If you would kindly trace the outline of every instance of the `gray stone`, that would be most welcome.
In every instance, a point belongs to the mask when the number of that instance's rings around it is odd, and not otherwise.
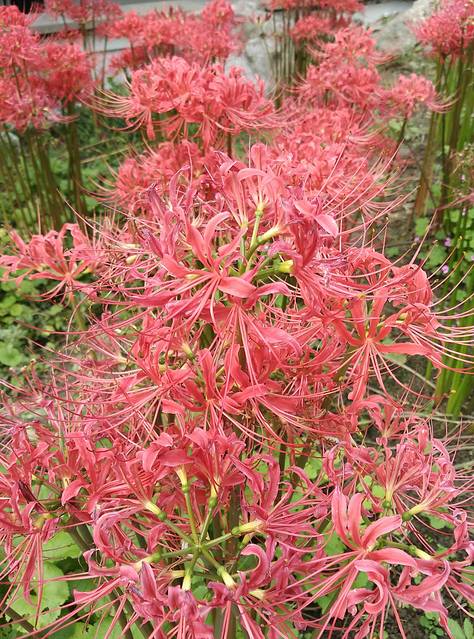
[[[386,0],[386,1],[376,4],[365,5],[364,10],[354,15],[354,19],[359,21],[368,26],[372,26],[380,21],[388,18],[400,13],[404,12],[412,6],[412,2],[405,0]]]
[[[263,79],[268,89],[272,87],[272,73],[268,48],[271,44],[271,39],[262,37],[264,31],[268,34],[271,30],[271,25],[265,21],[265,13],[259,0],[235,0],[232,4],[236,17],[241,19],[242,23],[244,46],[243,50],[236,54],[230,56],[225,67],[237,66],[242,68],[249,79],[253,79],[257,76]]]
[[[233,9],[236,15],[244,17],[251,17],[263,13],[261,5],[258,0],[235,0],[232,4]]]
[[[405,10],[400,5],[400,11],[388,18],[382,18],[370,24],[377,42],[379,48],[387,52],[395,54],[401,54],[411,49],[416,43],[416,39],[410,26],[415,24],[430,15],[436,5],[436,0],[417,0],[412,3],[400,2],[388,4],[405,5]]]
[[[226,67],[233,66],[241,67],[249,79],[253,79],[257,76],[265,81],[268,88],[271,84],[272,75],[269,56],[263,40],[260,36],[250,38],[246,41],[244,50],[238,54],[231,55],[226,63]]]

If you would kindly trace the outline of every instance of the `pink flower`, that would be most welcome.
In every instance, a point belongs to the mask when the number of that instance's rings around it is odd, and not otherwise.
[[[473,21],[474,13],[471,3],[460,0],[444,0],[433,14],[421,22],[412,26],[414,32],[421,43],[428,48],[432,53],[443,57],[451,55],[458,57],[468,48],[474,37],[474,25]]]
[[[401,115],[405,118],[410,118],[419,105],[425,106],[432,111],[443,111],[446,107],[439,100],[432,82],[426,78],[415,74],[407,76],[400,75],[394,87],[381,93],[383,100],[387,102],[384,107],[391,115]]]
[[[244,131],[253,131],[272,128],[277,124],[273,103],[265,97],[263,84],[260,80],[256,85],[245,79],[240,69],[232,68],[226,75],[220,65],[214,65],[203,68],[196,64],[191,64],[182,58],[175,57],[152,60],[151,64],[133,73],[130,88],[130,93],[128,97],[110,96],[110,113],[125,117],[128,125],[134,128],[144,126],[149,139],[155,139],[156,129],[164,131],[168,136],[192,137],[191,125],[198,125],[198,135],[206,146],[223,144],[226,134],[234,136]]]
[[[70,294],[75,290],[88,291],[88,286],[80,281],[80,277],[87,271],[94,270],[99,257],[99,253],[90,241],[82,232],[76,224],[65,224],[60,231],[50,231],[45,235],[34,235],[29,243],[25,243],[15,231],[11,232],[11,237],[17,251],[16,255],[0,257],[0,265],[4,267],[4,277],[15,273],[18,282],[27,276],[33,279],[44,279],[58,282],[44,297],[51,298],[63,291],[63,295]],[[70,250],[66,248],[65,243],[68,233],[72,239],[73,246]]]

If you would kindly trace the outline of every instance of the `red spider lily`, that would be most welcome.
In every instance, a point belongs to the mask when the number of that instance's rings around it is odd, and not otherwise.
[[[135,128],[144,126],[149,140],[156,137],[155,129],[162,130],[169,136],[181,135],[185,138],[191,137],[191,124],[198,124],[198,135],[206,146],[222,144],[225,134],[234,136],[244,131],[249,132],[276,127],[277,123],[273,103],[265,98],[263,83],[256,85],[244,78],[240,70],[232,68],[227,76],[220,65],[213,65],[203,68],[196,64],[191,64],[182,58],[174,57],[153,60],[149,65],[133,74],[130,86],[130,95],[126,97],[106,96],[104,110],[117,116],[124,116],[128,125]],[[166,116],[159,119],[159,115]]]
[[[121,10],[119,5],[109,0],[81,0],[77,4],[70,0],[46,0],[45,5],[46,12],[54,16],[60,16],[71,20],[81,25],[86,25],[88,22],[97,23],[105,19],[115,19],[121,15]]]
[[[422,581],[421,585],[413,585],[410,573],[410,567],[405,566],[398,583],[394,588],[391,584],[389,571],[378,563],[370,560],[363,560],[356,563],[358,569],[366,573],[369,579],[375,586],[374,590],[363,588],[352,590],[350,596],[350,604],[357,611],[356,605],[363,602],[362,610],[354,614],[354,618],[343,636],[349,637],[364,616],[365,618],[355,636],[362,637],[375,632],[377,627],[383,629],[389,604],[396,612],[396,602],[408,603],[427,612],[437,612],[441,614],[446,625],[446,610],[440,601],[437,594],[446,581],[447,572],[445,567],[439,572],[435,572],[432,567],[425,566],[418,560],[417,567],[421,573],[430,575]],[[406,639],[406,635],[397,613],[395,612],[399,630],[402,637]]]
[[[79,555],[61,580],[75,580],[70,596],[55,612],[58,616],[44,627],[34,611],[29,636],[49,636],[78,622],[98,622],[109,636],[120,625],[125,637],[139,632],[150,639],[220,638],[298,639],[301,635],[359,637],[382,635],[390,614],[405,637],[399,606],[437,613],[444,628],[452,606],[474,599],[466,575],[474,555],[467,506],[473,484],[466,468],[456,466],[452,448],[461,447],[456,435],[444,441],[430,423],[426,389],[400,374],[396,355],[423,358],[438,367],[455,345],[465,345],[456,367],[471,365],[472,327],[451,325],[470,316],[461,306],[442,313],[423,264],[385,254],[385,223],[401,202],[393,159],[398,145],[381,132],[391,117],[410,117],[418,105],[441,109],[431,83],[417,76],[403,77],[390,87],[383,86],[374,39],[367,30],[350,25],[348,14],[359,7],[353,0],[323,1],[311,8],[305,0],[285,1],[274,17],[297,42],[313,43],[314,63],[289,96],[278,96],[279,112],[260,83],[220,64],[236,46],[234,9],[223,0],[215,0],[196,16],[178,10],[121,16],[112,4],[90,0],[75,7],[67,1],[49,5],[50,10],[84,22],[113,18],[99,33],[128,39],[131,47],[116,62],[130,79],[124,94],[99,98],[100,111],[123,117],[125,128],[141,128],[152,145],[140,155],[133,150],[101,192],[121,213],[90,220],[91,237],[74,224],[25,240],[13,232],[11,254],[0,257],[5,279],[41,278],[51,285],[44,297],[91,305],[81,332],[68,331],[66,346],[48,350],[48,367],[22,371],[26,388],[4,384],[12,398],[2,409],[0,524],[2,600],[6,610],[45,587],[42,564],[68,534]],[[28,20],[9,8],[0,14],[3,97],[1,118],[21,130],[49,126],[60,110],[92,89],[87,58],[79,55],[66,32],[62,44],[29,34]],[[272,132],[265,144],[248,142],[248,136]],[[428,531],[438,525],[442,548],[432,542]]]
[[[131,48],[114,56],[111,65],[114,69],[138,69],[158,57],[179,55],[191,62],[198,62],[203,65],[224,60],[233,52],[239,50],[240,38],[236,30],[236,20],[232,7],[224,0],[214,0],[206,5],[200,15],[186,13],[173,7],[167,12],[154,11],[145,15],[138,15],[134,12],[128,12],[110,24],[101,25],[101,31],[110,37],[126,37],[130,42]]]
[[[80,276],[86,271],[93,271],[100,255],[77,225],[67,224],[59,231],[49,231],[45,236],[35,235],[27,245],[16,232],[12,231],[11,238],[19,254],[10,256],[2,256],[0,263],[5,270],[5,276],[13,272],[22,272],[17,278],[18,282],[28,276],[32,279],[44,279],[58,281],[57,285],[46,294],[48,298],[54,297],[62,291],[64,295],[70,294],[75,290],[89,291],[88,287],[79,281]],[[71,237],[73,246],[68,250],[65,245],[67,233]]]
[[[242,526],[250,534],[260,533],[267,534],[269,539],[278,539],[281,544],[292,548],[299,537],[308,538],[318,537],[318,533],[315,527],[315,521],[323,519],[327,512],[326,500],[311,483],[300,469],[292,469],[302,484],[303,491],[299,499],[295,500],[294,495],[294,485],[289,481],[284,481],[277,463],[274,459],[269,458],[258,461],[268,463],[268,481],[264,482],[250,460],[246,468],[240,464],[237,466],[247,478],[252,494],[251,500],[242,495],[242,510],[249,521]]]
[[[394,86],[382,94],[387,101],[386,107],[390,113],[396,114],[400,114],[405,118],[411,118],[418,105],[423,105],[433,111],[442,111],[446,109],[448,105],[443,105],[437,97],[435,88],[429,79],[412,73],[410,76],[400,76]]]
[[[91,91],[92,87],[92,66],[86,55],[78,45],[51,41],[46,43],[42,49],[44,60],[43,64],[48,70],[45,80],[47,92],[62,104],[66,104]]]
[[[352,586],[360,570],[360,565],[368,561],[376,565],[383,563],[391,565],[402,565],[415,569],[417,565],[415,559],[406,552],[390,546],[390,542],[379,550],[375,548],[379,541],[400,528],[403,522],[399,515],[383,517],[374,521],[361,531],[362,516],[361,511],[364,498],[363,494],[356,494],[349,501],[337,488],[332,497],[332,519],[334,530],[349,550],[328,563],[328,567],[332,565],[337,567],[332,576],[324,578],[318,586],[318,596],[338,589],[337,597],[322,628],[327,628],[331,618],[344,618],[353,596]]]
[[[375,546],[377,540],[380,536],[397,529],[401,524],[401,518],[398,516],[384,518],[369,525],[362,535],[360,533],[360,528],[362,520],[361,512],[363,497],[362,495],[356,495],[348,501],[344,495],[336,490],[332,498],[332,516],[335,529],[339,536],[349,548],[356,550],[360,549],[363,552],[371,552]]]
[[[44,129],[52,119],[61,120],[54,113],[55,103],[52,97],[47,93],[43,83],[32,82],[21,80],[19,86],[13,78],[0,78],[1,95],[0,104],[0,118],[3,123],[12,126],[21,133],[31,126],[37,129]]]
[[[137,611],[143,611],[145,618],[156,619],[160,625],[171,625],[172,630],[161,636],[174,637],[181,639],[211,639],[213,635],[212,628],[203,621],[208,612],[208,606],[196,600],[192,593],[179,587],[169,587],[167,593],[158,593],[154,577],[151,573],[151,569],[144,565],[142,578],[143,590],[135,593],[135,607]],[[159,610],[157,603],[161,598],[162,603]]]
[[[2,45],[0,57],[0,66],[4,69],[17,65],[21,66],[26,62],[30,62],[33,58],[39,44],[39,37],[33,32],[29,28],[33,20],[33,16],[22,13],[15,5],[10,6],[2,6],[0,13],[0,41]]]
[[[358,401],[364,397],[370,372],[373,371],[382,389],[385,389],[382,373],[383,370],[393,376],[389,371],[389,367],[384,361],[384,355],[392,353],[414,355],[431,355],[428,349],[420,345],[409,342],[396,342],[388,344],[384,342],[390,335],[393,329],[390,323],[381,321],[381,312],[376,313],[375,309],[378,302],[374,302],[373,310],[370,315],[368,326],[365,320],[368,316],[363,313],[363,303],[359,301],[353,303],[351,310],[355,328],[356,334],[343,334],[348,343],[355,350],[348,360],[351,366],[349,373],[349,378],[354,385],[351,394],[351,400]],[[340,323],[335,322],[336,330],[344,333],[345,329]],[[385,302],[384,295],[378,300],[379,306]],[[380,368],[379,361],[381,359],[383,368]],[[433,353],[434,362],[438,361]]]
[[[209,173],[211,167],[215,164],[216,168],[212,173],[217,172],[217,168],[220,164],[220,159],[217,153],[211,150],[203,156],[196,143],[184,140],[178,144],[167,142],[160,145],[157,149],[140,156],[127,158],[119,167],[114,185],[107,195],[116,203],[134,212],[140,209],[148,210],[155,193],[162,194],[166,192],[170,181],[178,174],[180,180],[190,185],[192,189],[196,189],[206,198],[208,190],[212,192],[212,179]]]
[[[465,47],[468,47],[474,36],[474,30],[472,22],[473,10],[471,4],[456,0],[445,0],[431,15],[424,20],[412,26],[418,40],[435,54],[443,57],[451,55],[459,56]]]
[[[2,86],[2,97],[0,101],[0,121],[14,127],[21,134],[29,127],[42,130],[52,123],[63,120],[67,121],[58,110],[92,89],[91,66],[85,54],[76,45],[57,41],[43,42],[37,33],[30,28],[32,20],[20,17],[14,7],[2,7],[0,14],[0,82]]]
[[[332,17],[313,15],[309,15],[301,18],[296,22],[290,33],[293,40],[297,43],[303,42],[313,44],[320,38],[325,35],[332,34],[335,29],[347,27],[349,23],[345,18],[339,18],[336,20]]]

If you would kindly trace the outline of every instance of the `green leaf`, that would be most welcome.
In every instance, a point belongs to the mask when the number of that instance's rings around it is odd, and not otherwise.
[[[439,620],[439,613],[435,612],[425,612],[424,615],[425,616],[429,619],[436,621],[437,624]]]
[[[326,543],[324,547],[327,555],[331,556],[343,553],[345,550],[345,546],[341,540],[336,533],[332,533],[328,538]]]
[[[419,622],[422,627],[427,629],[431,628],[432,624],[431,620],[424,615],[423,615],[419,618]]]
[[[112,622],[112,617],[106,617],[95,624],[88,624],[77,622],[52,634],[49,639],[103,639]],[[123,636],[123,632],[118,622],[109,636],[112,639],[119,639]],[[132,634],[135,639],[144,638],[138,627],[134,625],[131,629]]]
[[[29,312],[29,311],[28,307],[23,304],[17,303],[14,304],[14,305],[10,307],[9,312],[11,316],[16,317],[25,316],[25,314]]]
[[[16,623],[14,627],[8,626],[0,627],[0,639],[19,639],[19,637],[24,636],[26,632],[21,632],[21,630]]]
[[[366,572],[359,572],[356,578],[353,583],[352,588],[366,588],[369,583],[369,580]]]
[[[193,587],[192,592],[195,598],[200,600],[209,599],[210,593],[208,589],[205,584],[201,584],[196,587]]]
[[[324,615],[334,600],[334,598],[330,595],[326,595],[315,600],[320,607],[323,615]]]
[[[89,592],[93,590],[98,586],[95,580],[91,578],[86,578],[84,579],[72,579],[69,581],[71,593],[75,590],[82,592]]]
[[[82,551],[66,532],[62,530],[60,530],[47,542],[43,546],[43,552],[46,559],[53,562],[68,558],[76,558],[82,555]]]
[[[407,355],[406,355],[402,353],[387,353],[383,355],[385,356],[384,357],[393,361],[400,364],[405,364],[407,360]]]
[[[83,639],[104,639],[112,623],[113,617],[111,616],[103,619],[96,625],[90,625],[84,635],[81,635]],[[123,631],[119,623],[117,621],[112,631],[108,636],[109,639],[123,639]],[[143,639],[143,635],[135,624],[131,629],[134,639]]]
[[[430,251],[427,258],[427,262],[430,267],[438,266],[442,264],[446,259],[446,251],[443,247],[439,245],[435,245]]]
[[[472,623],[469,618],[468,620],[467,617],[464,621],[463,628],[466,639],[473,639],[474,635],[474,627]]]
[[[400,253],[400,249],[397,247],[387,247],[385,250],[385,255],[390,258],[393,258],[399,255]]]
[[[20,284],[18,288],[18,291],[22,294],[29,295],[34,292],[35,292],[37,288],[37,284],[36,280],[30,280],[24,279]]]
[[[62,305],[58,304],[54,304],[48,309],[48,313],[50,316],[54,316],[60,313],[64,310],[64,307]]]
[[[309,479],[313,480],[318,476],[322,467],[322,459],[319,457],[315,457],[308,460],[304,467],[304,471],[305,471]]]
[[[38,620],[38,627],[44,627],[57,619],[61,613],[61,607],[70,596],[68,582],[58,580],[63,576],[62,570],[52,563],[48,562],[44,562],[43,567],[43,584],[41,600],[38,600],[37,585],[37,578],[32,580],[31,586],[32,586],[31,604],[24,599],[19,599],[9,604],[12,610],[24,617],[31,623],[34,623],[38,608],[40,613]]]
[[[448,619],[448,626],[454,638],[455,639],[466,639],[466,637],[462,628],[458,622],[452,619]]]
[[[19,365],[26,360],[25,358],[22,352],[21,352],[12,344],[7,343],[3,342],[4,343],[0,343],[0,363],[6,366],[11,367],[15,367]]]
[[[375,484],[371,487],[371,491],[373,495],[377,498],[381,499],[385,497],[385,488],[377,484]]]
[[[438,517],[430,515],[428,515],[429,523],[431,527],[437,530],[441,530],[441,529],[449,527],[449,523],[442,519]]]
[[[17,300],[16,296],[9,294],[5,295],[0,302],[0,306],[1,308],[8,309],[12,307],[17,301]]]
[[[428,226],[429,222],[428,218],[420,217],[415,220],[415,232],[416,236],[420,237],[424,235]]]
[[[87,633],[88,627],[83,623],[77,622],[63,629],[56,632],[51,635],[50,639],[84,639],[88,636]]]

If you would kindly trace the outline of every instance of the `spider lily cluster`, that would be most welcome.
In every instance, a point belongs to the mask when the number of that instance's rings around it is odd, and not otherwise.
[[[121,118],[126,129],[142,130],[149,149],[126,159],[102,194],[118,211],[93,224],[85,219],[25,240],[13,231],[11,248],[0,260],[5,278],[38,278],[50,284],[42,299],[61,300],[71,312],[63,349],[47,354],[51,369],[48,379],[26,370],[23,388],[8,386],[3,413],[0,486],[1,598],[3,615],[20,636],[54,636],[59,632],[161,639],[344,637],[382,637],[390,615],[404,638],[404,608],[439,614],[439,624],[451,635],[447,617],[456,606],[465,611],[474,598],[470,568],[474,552],[466,506],[473,482],[464,466],[455,464],[460,434],[442,437],[422,408],[430,399],[429,390],[407,375],[401,357],[428,362],[435,369],[472,370],[472,329],[462,321],[470,311],[441,304],[419,259],[391,260],[385,253],[385,222],[400,201],[394,189],[398,147],[383,133],[386,121],[397,117],[404,127],[419,105],[440,112],[449,107],[426,78],[411,75],[386,88],[377,69],[383,61],[369,33],[349,23],[355,3],[336,7],[278,7],[278,11],[302,11],[308,33],[310,60],[305,77],[274,105],[261,84],[247,80],[238,69],[224,70],[215,51],[196,58],[145,31],[150,25],[131,14],[108,27],[131,35],[129,80],[123,92],[104,91],[88,102],[102,114]],[[189,21],[231,31],[232,9],[220,0]],[[77,562],[58,576],[44,569],[65,539],[76,548]],[[65,596],[45,613],[45,595],[51,583],[69,583]],[[441,544],[433,534],[433,522],[443,531]],[[28,603],[30,614],[18,613],[19,602]],[[169,23],[186,18],[171,13]]]

